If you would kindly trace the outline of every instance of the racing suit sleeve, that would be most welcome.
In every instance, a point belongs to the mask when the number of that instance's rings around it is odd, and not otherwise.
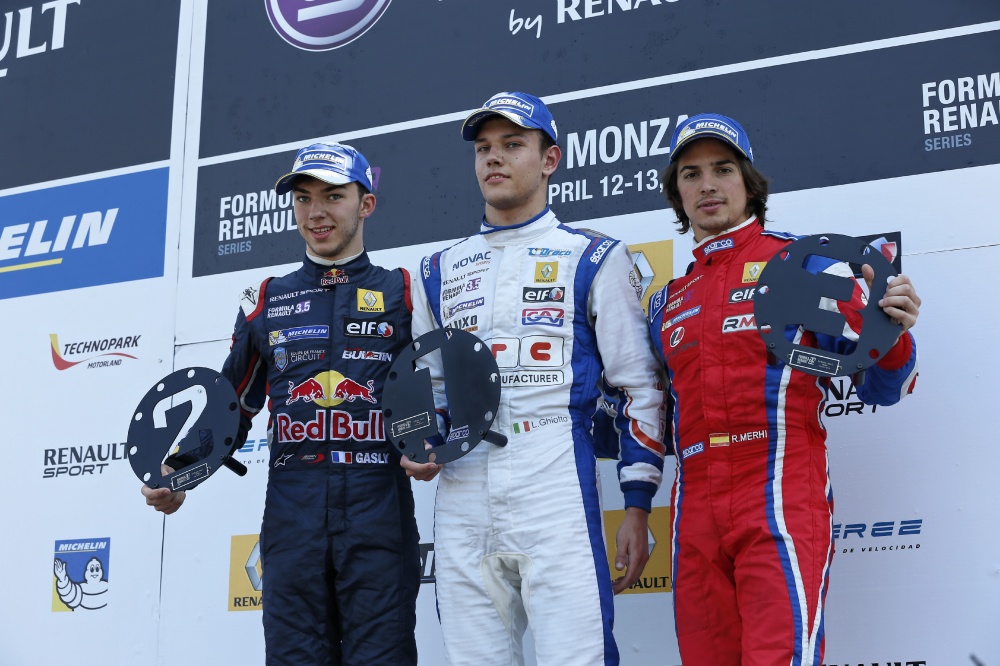
[[[251,427],[251,421],[264,406],[267,398],[267,366],[253,333],[253,322],[263,311],[267,279],[258,288],[256,303],[242,302],[236,321],[229,354],[224,363],[221,373],[232,384],[236,391],[240,409],[240,421],[237,439],[238,446],[243,446]]]
[[[664,393],[645,318],[636,288],[638,284],[627,247],[618,242],[608,253],[592,284],[589,313],[604,368],[605,394],[615,397],[614,431],[619,441],[620,461],[618,465],[619,482],[624,496],[626,509],[633,506],[650,512],[652,498],[661,483],[665,448],[663,444]]]

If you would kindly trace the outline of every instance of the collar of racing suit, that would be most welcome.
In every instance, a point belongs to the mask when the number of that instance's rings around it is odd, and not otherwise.
[[[742,223],[722,233],[704,238],[694,245],[692,252],[696,262],[703,264],[707,264],[720,260],[724,260],[735,254],[735,250],[750,241],[758,235],[761,229],[757,222],[756,216],[752,216]]]
[[[502,247],[506,245],[521,245],[543,236],[559,225],[559,221],[551,210],[547,207],[540,214],[529,220],[519,224],[507,226],[494,226],[483,220],[480,233],[486,242],[495,247]]]
[[[366,250],[361,254],[342,264],[328,265],[319,263],[306,253],[300,272],[308,283],[318,286],[331,286],[337,283],[350,283],[352,279],[366,272],[372,266]]]

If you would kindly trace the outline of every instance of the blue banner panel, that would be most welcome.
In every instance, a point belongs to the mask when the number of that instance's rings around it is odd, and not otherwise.
[[[164,273],[168,170],[164,168],[31,192],[0,198],[0,299],[159,277]]]
[[[540,97],[655,77],[999,20],[1000,3],[990,0],[842,0],[804,4],[798,0],[354,0],[211,0],[208,6],[200,155],[208,157],[471,109],[501,90],[525,90]]]
[[[180,2],[148,0],[6,0],[0,3],[0,143],[4,159],[0,160],[0,190],[165,160],[169,158],[178,35]]]

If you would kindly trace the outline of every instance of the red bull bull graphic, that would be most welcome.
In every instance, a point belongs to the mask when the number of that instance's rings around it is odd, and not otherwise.
[[[311,378],[296,386],[293,382],[289,381],[289,396],[285,405],[290,405],[299,400],[303,400],[307,402],[312,402],[318,400],[322,400],[326,397],[323,386],[314,378]]]
[[[384,418],[381,410],[369,410],[367,420],[354,419],[350,413],[339,410],[327,410],[317,409],[313,419],[307,422],[298,421],[285,414],[277,414],[276,421],[278,442],[282,444],[291,443],[352,440],[361,442],[385,440],[384,427]]]
[[[343,402],[353,403],[358,399],[372,404],[376,404],[374,380],[367,380],[364,384],[335,371],[325,371],[296,385],[294,382],[288,381],[288,397],[285,404],[290,405],[300,401],[314,403],[319,406],[328,407],[333,407]]]
[[[334,397],[342,399],[352,403],[356,399],[360,399],[374,404],[376,401],[372,394],[374,390],[373,384],[373,380],[369,380],[365,387],[350,378],[344,378],[337,386],[334,391]]]

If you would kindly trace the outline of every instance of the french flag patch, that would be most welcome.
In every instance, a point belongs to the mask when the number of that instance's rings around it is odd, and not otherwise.
[[[352,464],[352,452],[346,451],[331,451],[330,454],[332,463],[348,464]]]

